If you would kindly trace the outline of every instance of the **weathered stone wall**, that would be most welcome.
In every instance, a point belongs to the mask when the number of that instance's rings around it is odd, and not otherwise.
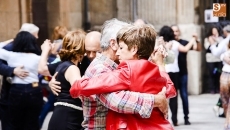
[[[154,25],[157,30],[159,30],[162,26],[166,25],[170,26],[177,23],[181,31],[181,37],[184,39],[189,40],[192,38],[192,34],[197,33],[200,38],[201,36],[201,30],[202,26],[198,24],[199,17],[197,14],[195,9],[196,9],[199,4],[199,0],[143,0],[137,0],[137,18],[141,18],[145,20]],[[200,94],[202,91],[202,77],[201,73],[202,59],[201,52],[197,52],[191,51],[188,54],[188,68],[189,72],[188,77],[188,90],[189,94]],[[134,0],[117,0],[117,5],[118,11],[117,9],[118,18],[121,19],[133,20],[132,7],[133,7],[131,2]]]
[[[89,0],[89,8],[91,25],[93,26],[96,25],[102,25],[104,22],[105,21],[112,18],[116,17],[116,9],[117,5],[116,4],[116,0]]]
[[[137,0],[137,18],[141,18],[144,19],[155,26],[158,31],[163,25],[167,25],[178,24],[182,33],[182,38],[189,40],[192,34],[196,32],[201,38],[201,30],[203,26],[198,24],[203,20],[198,16],[204,16],[199,14],[204,12],[196,13],[197,9],[202,11],[206,4],[201,2],[197,0]],[[33,18],[31,2],[32,0],[0,0],[0,42],[8,39],[13,38],[18,31],[22,23],[27,22],[33,22],[32,19]],[[84,6],[83,4],[84,0],[47,0],[47,14],[48,20],[47,20],[49,36],[51,36],[52,31],[54,27],[58,25],[62,25],[66,26],[69,30],[73,30],[77,28],[81,28],[83,24],[83,20],[84,14],[83,10]],[[113,18],[117,18],[126,21],[133,21],[133,0],[88,0],[89,14],[89,21],[92,28],[102,25],[104,21]],[[192,84],[195,82],[202,82],[201,77],[200,71],[193,67],[191,69],[190,67],[187,69],[197,72],[196,74],[189,74],[189,87],[188,89],[190,94],[199,94],[201,86],[200,84]],[[199,60],[202,60],[198,53],[193,55],[197,55],[197,59],[193,60],[198,62],[192,62],[198,66],[202,66]],[[203,9],[199,9],[200,6]]]
[[[20,16],[19,1],[17,0],[0,0],[0,33],[0,41],[4,41],[10,39],[12,39],[18,31],[21,25],[20,24]]]
[[[50,37],[55,26],[61,25],[65,26],[70,30],[72,30],[83,27],[82,26],[82,0],[48,0],[47,6],[48,20],[48,27],[49,35]]]

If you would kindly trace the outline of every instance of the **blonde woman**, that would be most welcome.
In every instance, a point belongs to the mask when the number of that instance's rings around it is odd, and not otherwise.
[[[82,129],[81,124],[83,120],[83,116],[81,100],[79,98],[75,99],[71,98],[69,91],[70,88],[74,81],[81,78],[80,71],[77,65],[82,59],[84,55],[85,51],[84,47],[85,41],[85,32],[79,29],[79,30],[74,31],[67,33],[65,37],[63,39],[62,49],[58,53],[62,62],[58,67],[57,66],[56,72],[58,72],[56,79],[57,81],[61,82],[61,92],[59,92],[57,97],[57,101],[55,105],[54,111],[49,123],[48,129],[51,130],[65,130],[69,129],[74,130],[78,130]],[[42,46],[42,51],[50,51],[51,47],[51,42],[47,40]],[[53,75],[55,74],[50,74]]]

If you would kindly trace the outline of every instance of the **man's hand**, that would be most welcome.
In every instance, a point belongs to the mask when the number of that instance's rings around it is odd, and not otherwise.
[[[49,83],[49,86],[51,90],[53,93],[54,94],[58,96],[58,92],[61,92],[61,87],[59,86],[60,84],[60,82],[56,81],[56,76],[58,73],[57,71],[52,78]]]
[[[29,74],[29,72],[23,69],[25,67],[23,66],[19,66],[15,68],[13,72],[14,74],[15,75],[22,79],[28,76]]]
[[[163,113],[165,118],[167,119],[168,117],[168,103],[167,99],[165,95],[166,91],[166,87],[163,87],[161,92],[160,92],[156,95],[154,95],[154,107],[158,107],[161,112]]]

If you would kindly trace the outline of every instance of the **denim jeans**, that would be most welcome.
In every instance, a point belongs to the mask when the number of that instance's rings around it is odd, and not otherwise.
[[[39,130],[39,120],[38,122],[40,112],[42,107],[43,102],[42,97],[42,92],[40,87],[32,87],[32,84],[12,84],[12,86],[9,95],[9,112],[10,122],[12,125],[12,130]]]
[[[188,75],[180,75],[179,78],[179,88],[180,94],[182,101],[184,116],[185,121],[187,118],[188,120],[189,109],[188,98],[187,85],[188,79]]]

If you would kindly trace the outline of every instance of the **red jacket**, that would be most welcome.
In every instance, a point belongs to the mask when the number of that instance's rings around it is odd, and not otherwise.
[[[166,86],[166,97],[169,98],[176,96],[176,92],[173,83],[166,72],[160,72],[158,66],[146,60],[128,60],[121,63],[120,64],[117,69],[113,71],[90,79],[86,78],[75,82],[73,86],[71,87],[70,92],[71,96],[76,98],[81,95],[86,96],[96,94],[112,92],[116,91],[127,90],[144,93],[148,93],[155,94],[159,93],[162,89],[162,87]],[[111,111],[108,113],[107,117],[106,130],[116,130],[120,128],[125,128],[128,130],[172,130],[173,128],[169,122],[169,121],[165,119],[163,115],[158,108],[154,108],[150,117],[151,118],[142,118],[138,115],[132,114],[121,114]]]

